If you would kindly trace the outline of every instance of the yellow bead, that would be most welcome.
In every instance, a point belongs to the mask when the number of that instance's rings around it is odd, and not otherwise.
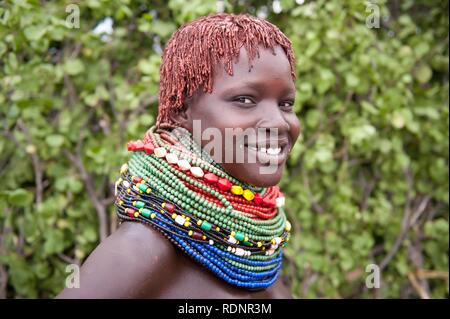
[[[292,227],[290,222],[286,220],[285,230],[288,232],[291,230],[291,226]]]
[[[271,242],[273,245],[276,245],[276,240],[274,239],[272,239]]]
[[[220,230],[220,228],[218,227],[216,227],[216,231],[219,232]]]
[[[202,239],[205,240],[206,240],[206,236],[202,236]]]
[[[137,213],[136,211],[134,214],[134,218],[135,216],[137,218],[139,215],[138,211]]]
[[[192,230],[189,230],[188,235],[191,236],[192,236],[193,232]]]
[[[121,174],[125,173],[126,171],[127,173],[128,167],[128,163],[127,165],[126,163],[122,165],[120,171]]]
[[[240,195],[243,194],[244,191],[243,190],[241,186],[237,185],[233,185],[231,188],[231,192],[236,195]]]
[[[242,194],[245,199],[249,201],[253,200],[255,196],[249,189],[247,189],[243,191],[243,194]]]
[[[257,242],[257,247],[261,247],[262,245],[262,243],[261,242]]]
[[[176,213],[173,213],[171,217],[174,219],[178,216],[177,215]]]
[[[156,217],[156,214],[154,213],[153,212],[150,216],[152,219]]]
[[[165,206],[166,203],[164,203],[166,202],[162,203],[161,207],[162,205],[162,208],[165,208],[166,204]]]
[[[189,227],[190,223],[189,222],[185,222],[184,225],[185,227]]]
[[[234,237],[236,234],[233,230],[230,235]]]
[[[245,235],[244,241],[248,242],[249,238],[246,236]]]
[[[199,221],[198,219],[197,224],[199,227],[202,223],[202,221],[200,220]]]

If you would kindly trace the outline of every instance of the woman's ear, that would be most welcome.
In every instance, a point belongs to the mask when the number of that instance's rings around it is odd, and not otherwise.
[[[188,101],[186,101],[181,109],[175,110],[170,113],[169,116],[172,122],[176,123],[176,126],[185,128],[186,129],[190,131],[192,130],[191,109],[190,105]]]

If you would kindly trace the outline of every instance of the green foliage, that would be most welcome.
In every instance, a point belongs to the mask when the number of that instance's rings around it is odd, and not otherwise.
[[[287,197],[287,210],[295,232],[288,248],[284,272],[295,297],[419,297],[411,282],[414,277],[431,297],[448,297],[448,127],[448,1],[376,1],[380,15],[380,28],[369,28],[366,23],[372,12],[369,2],[328,0],[306,1],[301,5],[289,0],[280,1],[282,11],[274,14],[270,1],[225,1],[226,12],[268,13],[267,19],[280,27],[292,41],[297,57],[297,96],[295,109],[302,123],[302,135],[291,155],[282,185]],[[113,184],[126,157],[125,142],[140,136],[155,121],[161,50],[173,31],[183,23],[216,10],[216,1],[113,1],[93,0],[78,2],[80,28],[71,28],[66,25],[68,1],[14,0],[0,3],[0,116],[1,120],[0,165],[0,297],[52,297],[64,287],[66,263],[82,262],[96,246],[102,236],[114,230]],[[381,289],[366,289],[366,266],[371,263],[383,265]],[[113,34],[100,36],[91,32],[106,16],[113,20]]]

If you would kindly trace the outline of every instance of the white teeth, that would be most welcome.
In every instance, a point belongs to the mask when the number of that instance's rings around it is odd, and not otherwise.
[[[267,148],[263,147],[257,148],[253,146],[248,146],[249,149],[254,151],[258,151],[267,154],[272,155],[276,155],[280,154],[281,150],[281,148],[279,147],[275,148],[269,147],[271,148]]]
[[[277,155],[281,152],[281,148],[269,148],[268,150],[267,148],[267,153],[271,155]]]

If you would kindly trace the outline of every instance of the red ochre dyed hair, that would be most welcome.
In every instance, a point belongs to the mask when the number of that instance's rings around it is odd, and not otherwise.
[[[290,63],[292,76],[295,80],[295,62],[291,42],[276,26],[265,20],[254,17],[247,14],[234,14],[220,13],[199,18],[181,27],[173,34],[164,50],[160,70],[159,110],[156,126],[162,128],[172,128],[177,125],[170,118],[170,113],[175,113],[183,109],[184,98],[191,97],[200,87],[205,92],[211,93],[213,89],[213,71],[216,64],[222,62],[227,73],[231,76],[233,75],[233,59],[237,62],[242,45],[246,49],[250,68],[252,60],[259,55],[258,46],[269,49],[274,53],[277,45],[282,47]]]

